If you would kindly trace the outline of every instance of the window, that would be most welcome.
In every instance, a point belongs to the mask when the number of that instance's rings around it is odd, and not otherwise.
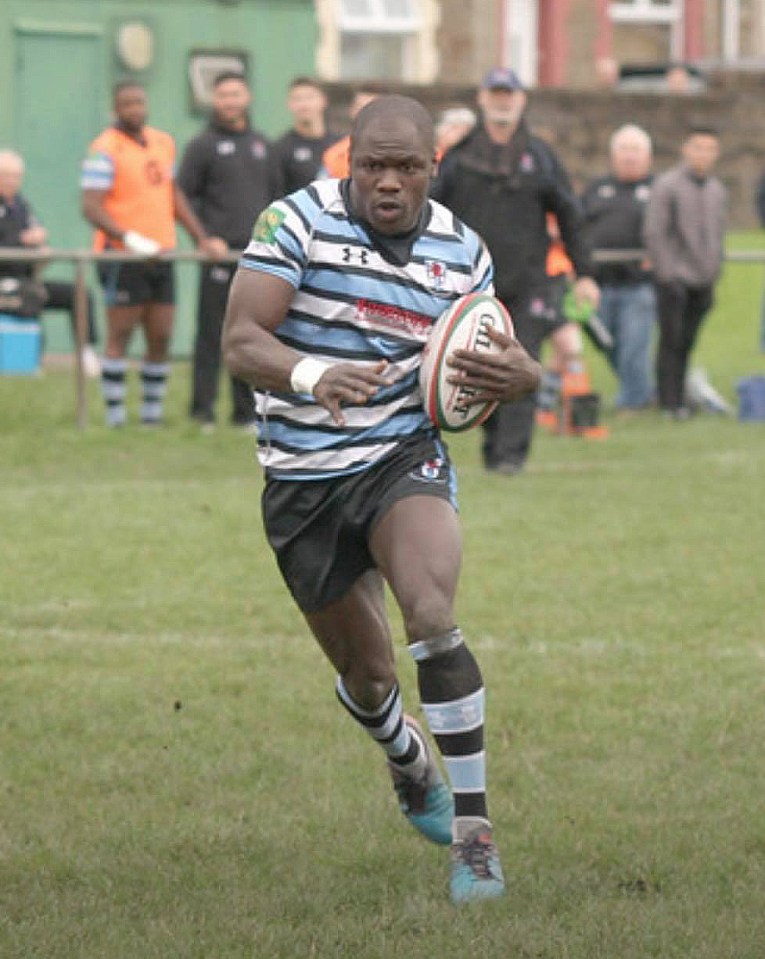
[[[615,40],[616,46],[624,46],[627,51],[640,51],[644,59],[666,59],[681,58],[683,49],[683,28],[684,0],[611,0],[609,7],[609,16],[616,26]],[[624,59],[619,53],[617,49],[618,59]]]
[[[410,82],[432,82],[437,68],[435,33],[439,13],[437,0],[317,0],[317,13],[321,31],[321,37],[317,59],[321,75],[330,80],[351,80],[368,79]]]
[[[617,22],[670,23],[680,20],[682,12],[682,0],[612,0],[609,7],[611,19]]]

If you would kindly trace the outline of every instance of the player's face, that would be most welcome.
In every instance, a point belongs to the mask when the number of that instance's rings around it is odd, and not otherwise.
[[[212,104],[213,110],[219,120],[226,124],[234,124],[240,122],[246,117],[251,100],[251,94],[245,83],[236,79],[231,79],[223,82],[214,87],[212,94]]]
[[[297,123],[312,121],[322,116],[326,107],[326,100],[324,94],[315,87],[308,85],[300,85],[291,89],[288,95],[287,103],[288,109]]]
[[[15,161],[9,159],[0,163],[0,195],[7,200],[12,200],[18,193],[21,187],[23,179],[23,167]]]
[[[147,100],[145,91],[140,87],[126,87],[119,90],[115,96],[114,107],[116,118],[122,126],[129,130],[140,131],[146,122],[147,116]]]
[[[404,234],[415,226],[426,199],[434,164],[432,148],[411,122],[397,118],[382,118],[375,123],[370,123],[351,144],[351,200],[355,213],[364,219],[377,231],[386,235]]]
[[[698,133],[693,135],[687,139],[683,147],[683,157],[690,168],[697,176],[704,177],[709,173],[719,157],[719,142],[716,136]]]

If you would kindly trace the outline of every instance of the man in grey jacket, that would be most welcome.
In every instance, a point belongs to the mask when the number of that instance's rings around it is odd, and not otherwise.
[[[689,412],[684,400],[684,385],[688,361],[703,319],[712,306],[714,285],[721,268],[726,217],[727,192],[721,181],[711,173],[719,155],[719,136],[709,128],[698,127],[691,130],[682,147],[682,162],[655,180],[645,219],[644,238],[655,273],[660,334],[657,358],[657,385],[659,406],[668,415],[678,419],[687,419]]]

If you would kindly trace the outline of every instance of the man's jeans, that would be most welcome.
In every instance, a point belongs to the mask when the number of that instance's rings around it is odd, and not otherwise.
[[[656,299],[653,285],[648,283],[631,285],[602,286],[599,312],[600,318],[613,337],[614,345],[606,355],[619,380],[619,391],[615,401],[617,408],[641,408],[651,404],[653,397],[650,352],[653,332],[656,322]]]

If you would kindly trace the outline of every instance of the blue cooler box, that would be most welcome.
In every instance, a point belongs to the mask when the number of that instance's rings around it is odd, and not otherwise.
[[[41,327],[39,321],[32,319],[25,319],[5,314],[0,314],[0,374],[11,374],[30,375],[39,371],[41,357]]]

